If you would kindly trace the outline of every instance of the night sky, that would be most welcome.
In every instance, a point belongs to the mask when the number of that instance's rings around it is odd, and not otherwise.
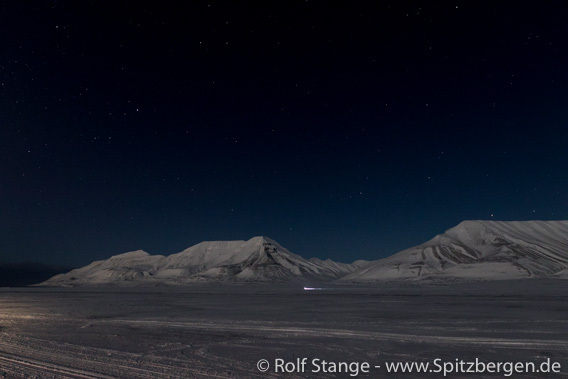
[[[337,260],[378,259],[424,241],[466,219],[525,220],[568,219],[568,3],[562,1],[532,2],[415,2],[403,1],[327,2],[291,1],[273,2],[170,2],[2,1],[0,9],[0,262],[27,261],[78,266],[137,248],[167,256],[204,240],[248,239],[256,235],[269,236],[297,254]]]

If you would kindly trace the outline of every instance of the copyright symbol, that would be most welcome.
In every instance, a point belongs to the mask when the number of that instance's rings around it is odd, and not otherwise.
[[[257,369],[262,372],[264,372],[268,371],[270,365],[269,364],[268,360],[264,359],[262,359],[257,362]]]

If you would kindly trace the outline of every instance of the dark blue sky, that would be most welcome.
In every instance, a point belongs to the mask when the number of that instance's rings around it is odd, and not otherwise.
[[[0,12],[0,260],[80,265],[129,250],[142,249],[155,254],[172,254],[203,240],[245,239],[266,234],[300,255],[348,261],[356,259],[378,259],[424,241],[466,219],[531,220],[568,219],[568,48],[567,3],[561,2],[346,2],[340,6],[311,1],[241,3],[209,1],[187,4],[140,1],[127,6],[101,2],[52,1],[2,2]]]

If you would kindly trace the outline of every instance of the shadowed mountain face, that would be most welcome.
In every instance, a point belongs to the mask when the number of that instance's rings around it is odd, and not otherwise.
[[[34,284],[48,279],[53,276],[70,270],[70,268],[49,266],[36,263],[6,263],[4,264],[0,264],[0,287],[20,287]]]
[[[154,256],[140,250],[115,256],[103,261],[96,261],[87,266],[52,278],[41,284],[53,286],[71,286],[105,284],[128,285],[145,285],[180,284],[211,281],[278,281],[285,282],[300,278],[323,280],[333,280],[354,271],[365,262],[357,262],[353,264],[346,264],[316,259],[307,260],[289,251],[274,241],[265,237],[255,237],[247,241],[224,241],[202,242],[179,253],[168,256]]]
[[[515,222],[483,221],[465,221],[425,243],[402,251],[390,257],[377,261],[341,279],[346,282],[363,282],[385,280],[439,278],[457,278],[471,280],[499,280],[538,277],[568,278],[568,221],[537,221]]]

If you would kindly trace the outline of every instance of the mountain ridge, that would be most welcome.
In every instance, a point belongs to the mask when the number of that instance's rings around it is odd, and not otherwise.
[[[357,260],[351,263],[343,263],[315,258],[306,259],[291,252],[269,237],[259,236],[247,240],[225,241],[204,241],[170,256],[151,255],[142,250],[123,253],[56,276],[38,285],[68,286],[108,284],[123,285],[175,285],[202,282],[288,282],[300,279],[341,283],[364,283],[386,281],[463,280],[498,280],[532,278],[553,278],[568,279],[568,221],[508,221],[466,220],[421,244],[401,251],[389,257],[375,261]]]
[[[205,241],[192,246],[180,252],[167,256],[149,254],[142,249],[113,256],[106,260],[95,261],[88,265],[54,277],[40,284],[44,286],[72,286],[110,284],[123,285],[139,285],[186,284],[198,282],[217,281],[241,282],[254,281],[278,281],[285,282],[300,278],[328,281],[336,279],[359,268],[363,264],[359,262],[355,265],[317,259],[309,260],[291,252],[272,239],[262,236],[258,236],[245,241]]]
[[[502,221],[466,220],[429,240],[419,245],[401,251],[389,257],[376,261],[360,270],[341,278],[341,282],[368,282],[386,280],[411,280],[453,278],[472,280],[498,280],[537,277],[546,277],[563,276],[562,272],[568,268],[568,221]]]

